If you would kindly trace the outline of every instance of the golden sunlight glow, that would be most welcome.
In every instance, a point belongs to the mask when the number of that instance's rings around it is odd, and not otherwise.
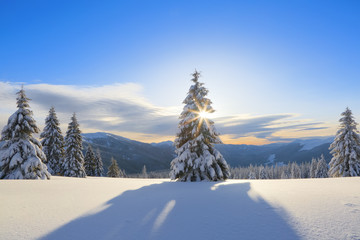
[[[199,118],[209,118],[209,112],[205,111],[201,111],[197,114],[201,117]]]

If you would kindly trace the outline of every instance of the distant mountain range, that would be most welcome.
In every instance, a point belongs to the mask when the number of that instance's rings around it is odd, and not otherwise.
[[[106,172],[112,156],[116,159],[121,169],[125,169],[126,173],[140,173],[145,164],[148,171],[153,171],[169,169],[171,160],[175,157],[173,142],[169,141],[157,143],[145,143],[129,139],[109,133],[100,132],[96,133],[89,133],[83,134],[84,153],[89,143],[95,150],[99,148],[104,164],[104,168]],[[216,147],[223,155],[228,163],[231,167],[265,164],[265,165],[282,164],[295,161],[299,163],[311,161],[312,157],[320,157],[321,154],[324,154],[326,160],[330,162],[331,156],[328,149],[334,137],[320,138],[298,139],[290,143],[278,143],[258,146],[252,145],[230,145],[228,144],[216,145]]]

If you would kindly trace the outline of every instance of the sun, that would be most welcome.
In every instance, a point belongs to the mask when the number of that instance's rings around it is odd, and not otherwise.
[[[203,110],[198,113],[198,114],[200,118],[205,119],[209,118],[209,112],[205,111],[203,111]]]

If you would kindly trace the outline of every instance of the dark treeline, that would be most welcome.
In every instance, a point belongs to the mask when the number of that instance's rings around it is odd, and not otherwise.
[[[230,168],[231,174],[230,179],[288,179],[311,178],[328,178],[328,166],[323,156],[322,155],[319,159],[313,158],[311,162],[307,162],[299,164],[295,162],[290,163],[271,166],[255,165],[251,165],[247,167],[242,167]],[[127,177],[136,178],[169,178],[169,170],[146,172],[143,171],[142,173],[128,175]]]

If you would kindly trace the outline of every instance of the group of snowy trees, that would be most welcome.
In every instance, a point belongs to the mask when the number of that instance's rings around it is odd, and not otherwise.
[[[74,112],[68,127],[65,138],[62,135],[59,122],[54,107],[51,108],[45,122],[44,131],[40,134],[41,142],[35,139],[32,135],[40,132],[33,117],[33,113],[30,109],[29,102],[30,99],[26,97],[24,89],[21,89],[17,94],[17,104],[18,110],[8,119],[8,123],[4,128],[2,132],[0,154],[0,179],[50,179],[50,175],[59,175],[75,177],[98,176],[102,176],[103,172],[102,160],[98,151],[96,157],[94,154],[84,160],[82,149],[82,135]],[[88,167],[85,172],[84,164]]]
[[[177,157],[171,161],[170,177],[174,180],[183,181],[216,181],[228,179],[232,171],[233,178],[265,179],[270,178],[295,178],[318,177],[360,176],[360,139],[352,113],[348,107],[343,113],[340,122],[340,127],[330,148],[333,157],[330,162],[330,170],[323,157],[319,160],[313,160],[311,164],[288,164],[287,166],[236,168],[231,171],[223,156],[214,148],[214,144],[222,143],[214,126],[214,122],[207,118],[207,113],[213,113],[212,102],[207,98],[208,90],[199,81],[200,73],[196,71],[192,75],[193,84],[190,88],[187,96],[183,102],[185,105],[180,116],[179,129],[175,143]],[[82,151],[82,139],[75,113],[71,118],[65,138],[62,135],[54,107],[51,108],[45,122],[45,127],[40,136],[41,143],[32,136],[39,132],[28,103],[29,99],[25,96],[25,92],[22,88],[17,94],[17,105],[18,109],[9,119],[1,134],[0,155],[0,179],[49,179],[51,174],[75,177],[98,176],[103,176],[103,166],[99,150],[95,154],[90,144],[84,157]],[[124,177],[126,173],[119,169],[116,160],[112,159],[107,175],[111,177]],[[141,177],[148,177],[145,165]]]
[[[248,167],[241,167],[231,168],[231,178],[236,179],[287,179],[310,178],[328,178],[328,166],[325,160],[323,154],[319,159],[313,158],[311,162],[306,162],[299,164],[295,162],[285,165],[263,166],[264,165],[256,166],[251,165]]]

